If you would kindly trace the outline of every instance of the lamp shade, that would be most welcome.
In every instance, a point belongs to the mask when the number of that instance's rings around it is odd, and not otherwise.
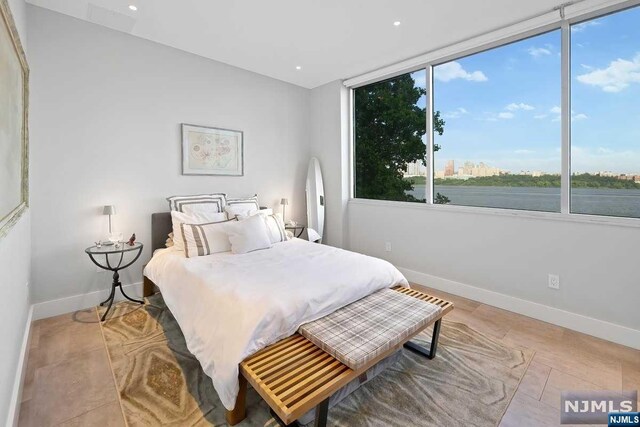
[[[103,209],[103,215],[115,215],[116,213],[116,211],[115,206],[111,205],[105,205]]]
[[[284,206],[288,205],[288,199],[286,198],[282,198],[280,204],[282,205],[286,205]]]

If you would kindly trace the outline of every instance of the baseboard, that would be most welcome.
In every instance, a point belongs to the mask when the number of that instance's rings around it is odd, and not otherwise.
[[[18,425],[18,419],[20,411],[23,385],[26,372],[28,352],[30,345],[30,337],[31,325],[33,318],[34,307],[31,305],[28,312],[24,333],[17,366],[9,408],[6,425],[14,427]]]
[[[398,268],[409,281],[486,304],[530,317],[613,342],[640,350],[640,330],[634,329],[537,303],[450,280],[404,268]]]
[[[33,305],[33,320],[37,320],[85,309],[97,306],[101,302],[109,296],[109,290],[103,290],[101,291],[96,291],[85,294],[77,295],[39,303]],[[142,282],[122,286],[125,292],[130,296],[140,297],[142,294]],[[115,301],[119,301],[125,299],[117,289],[116,294]]]

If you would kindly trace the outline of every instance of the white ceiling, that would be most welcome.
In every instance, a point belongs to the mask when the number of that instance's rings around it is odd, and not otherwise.
[[[551,9],[563,0],[269,0],[26,0],[29,3],[85,20],[94,22],[150,40],[301,86],[312,88],[334,80],[347,78],[442,47],[481,33],[499,28]],[[128,9],[131,3],[139,8],[135,12]],[[394,26],[393,21],[402,21],[400,26]],[[295,70],[299,64],[303,70]]]

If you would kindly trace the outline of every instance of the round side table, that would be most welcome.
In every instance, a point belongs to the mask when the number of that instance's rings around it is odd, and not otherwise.
[[[119,271],[131,266],[140,257],[144,244],[135,242],[133,246],[130,246],[126,243],[121,243],[117,249],[114,245],[98,247],[94,245],[84,250],[96,266],[109,271],[113,271],[113,279],[111,292],[108,298],[99,305],[103,306],[108,303],[109,304],[100,321],[104,321],[113,303],[115,296],[115,290],[119,287],[122,294],[126,299],[144,305],[144,301],[134,299],[130,297],[125,293],[119,280]],[[128,252],[135,254],[132,260],[123,265],[124,255]],[[113,264],[108,255],[114,255],[116,259],[119,257],[117,264]],[[104,254],[104,264],[99,262],[96,257]]]
[[[306,227],[306,226],[301,224],[298,224],[294,225],[285,225],[285,230],[293,231],[292,232],[296,238],[300,238],[300,237],[303,233]]]

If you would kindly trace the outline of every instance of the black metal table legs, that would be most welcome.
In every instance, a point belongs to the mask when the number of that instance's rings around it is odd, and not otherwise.
[[[316,427],[326,427],[327,423],[329,404],[329,399],[331,398],[327,398],[315,407],[315,411],[316,410],[314,423],[313,426]],[[270,413],[278,425],[282,427],[300,427],[301,425],[296,421],[289,424],[285,424],[271,408]]]
[[[144,301],[134,299],[130,297],[125,293],[119,280],[119,275],[118,270],[114,270],[112,288],[109,297],[104,301],[100,303],[100,306],[103,306],[108,303],[108,306],[101,318],[101,322],[105,320],[107,315],[111,308],[115,297],[115,292],[116,288],[120,288],[120,291],[125,298],[129,300],[140,304],[144,304]]]
[[[411,341],[405,342],[404,347],[410,350],[426,357],[429,359],[433,359],[436,355],[437,347],[441,324],[441,320],[439,320],[434,323],[432,338],[429,349],[422,346]]]

